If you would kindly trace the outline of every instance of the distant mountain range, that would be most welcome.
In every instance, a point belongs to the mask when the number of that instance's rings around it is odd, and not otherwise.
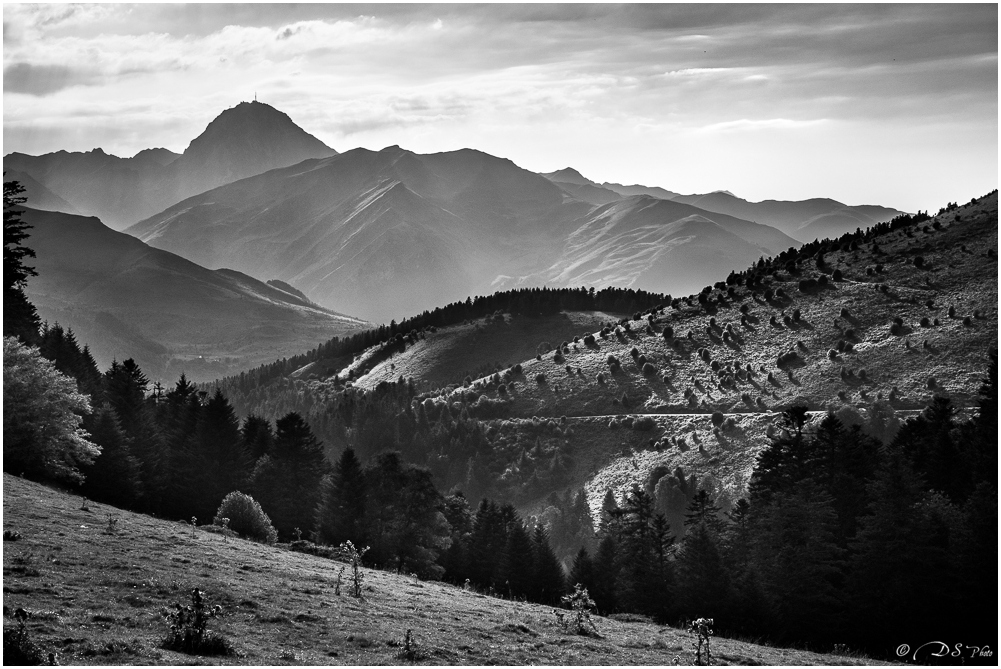
[[[553,182],[507,161],[472,149],[423,156],[391,146],[379,152],[358,149],[242,180],[190,198],[126,230],[144,241],[210,267],[228,267],[289,282],[320,303],[371,320],[398,318],[472,295],[523,285],[613,285],[661,291],[701,288],[710,279],[796,244],[795,240],[772,228],[641,194],[599,207],[572,196]],[[656,246],[670,239],[672,249],[706,249],[688,256],[698,262],[679,261],[683,255]],[[679,220],[693,216],[706,225],[670,226]]]
[[[37,253],[31,262],[39,274],[28,281],[27,294],[44,320],[74,329],[80,342],[88,344],[102,370],[114,359],[135,358],[151,378],[175,378],[183,371],[195,381],[206,381],[315,346],[317,342],[368,328],[370,324],[319,307],[282,285],[272,286],[233,270],[209,270],[169,252],[149,247],[134,237],[111,230],[95,218],[24,208],[23,220],[32,226],[27,244]]]
[[[209,269],[231,268],[263,280],[275,279],[329,308],[379,322],[398,319],[472,295],[521,286],[616,286],[675,293],[692,292],[752,262],[818,236],[832,236],[896,216],[898,211],[881,207],[850,207],[832,200],[751,203],[724,192],[686,196],[658,187],[593,182],[571,168],[539,176],[509,161],[470,149],[422,156],[395,146],[378,151],[358,149],[339,154],[294,124],[286,114],[255,101],[223,111],[181,154],[151,148],[125,160],[96,149],[87,153],[54,153],[36,157],[16,153],[5,156],[5,169],[28,186],[29,206],[99,217],[110,226]]]
[[[622,197],[643,194],[696,206],[701,209],[772,226],[803,243],[819,239],[836,237],[859,228],[864,229],[903,213],[895,209],[873,205],[850,206],[832,199],[818,198],[801,201],[767,200],[755,203],[737,197],[727,191],[717,191],[706,194],[683,195],[659,188],[636,185],[626,186],[610,183],[599,184],[588,179],[572,168],[566,168],[555,172],[542,174],[567,192],[595,204],[606,204]]]
[[[236,180],[298,163],[306,159],[332,156],[338,153],[300,128],[285,114],[262,102],[245,102],[223,112],[180,155],[161,148],[141,151],[130,159],[107,154],[99,148],[83,153],[61,151],[40,156],[12,153],[4,156],[4,170],[29,176],[81,214],[97,216],[110,227],[119,230],[154,214],[187,197]]]

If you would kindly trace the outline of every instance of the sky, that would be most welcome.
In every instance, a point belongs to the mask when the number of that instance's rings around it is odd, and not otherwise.
[[[398,145],[421,154],[470,147],[504,158],[541,173],[572,166],[591,180],[657,186],[685,194],[727,190],[748,200],[830,197],[852,205],[879,204],[913,212],[966,201],[998,187],[998,4],[788,5],[557,5],[87,4],[3,4],[3,152],[87,151],[97,147],[125,158],[152,146],[180,152],[223,110],[256,97],[288,114],[294,122],[338,151]]]

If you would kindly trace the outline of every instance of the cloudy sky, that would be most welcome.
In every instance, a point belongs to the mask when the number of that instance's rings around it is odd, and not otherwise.
[[[685,193],[727,189],[748,200],[832,197],[850,204],[877,203],[912,211],[970,199],[998,187],[998,5],[385,5],[3,5],[3,153],[102,149],[123,157],[157,145],[179,152],[222,110],[255,97],[289,114],[296,123],[340,152],[359,146],[376,149],[395,144],[422,153],[470,147],[508,158],[528,169],[547,172],[571,165],[593,180],[654,185]]]

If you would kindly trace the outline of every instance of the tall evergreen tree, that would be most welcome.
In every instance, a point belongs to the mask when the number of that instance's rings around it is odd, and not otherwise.
[[[134,508],[141,493],[140,467],[137,460],[131,453],[130,439],[121,427],[114,411],[109,405],[105,404],[94,413],[90,425],[91,441],[101,448],[101,453],[89,467],[85,467],[83,472],[86,477],[81,491],[92,499],[126,509]]]
[[[316,521],[316,530],[318,541],[334,545],[350,540],[356,546],[366,546],[366,513],[367,491],[365,477],[361,464],[352,449],[348,448],[343,451],[330,476],[326,477],[321,484],[320,502],[317,508]]]
[[[250,485],[256,499],[271,519],[281,539],[288,540],[294,538],[296,528],[307,534],[314,523],[316,506],[319,500],[319,484],[326,472],[326,466],[322,444],[316,439],[307,423],[298,413],[291,412],[276,421],[275,442],[271,453],[261,458],[255,466]]]
[[[533,551],[533,574],[531,588],[531,599],[541,603],[554,605],[558,604],[565,588],[565,580],[562,567],[551,547],[549,541],[548,534],[543,526],[540,524],[535,527],[532,537]]]
[[[13,336],[30,345],[38,344],[39,318],[34,306],[27,298],[24,291],[28,278],[37,274],[33,269],[25,264],[25,259],[35,257],[34,251],[21,243],[29,236],[27,230],[31,228],[19,217],[24,211],[17,207],[25,202],[24,189],[17,181],[4,181],[3,217],[4,221],[4,240],[3,263],[4,285],[3,308],[4,321],[3,332],[4,336]]]

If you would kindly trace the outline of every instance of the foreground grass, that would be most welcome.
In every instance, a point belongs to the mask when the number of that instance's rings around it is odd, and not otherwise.
[[[444,584],[366,569],[363,601],[350,597],[346,581],[340,596],[334,594],[341,563],[207,532],[94,503],[85,510],[79,497],[4,474],[4,529],[20,532],[21,540],[4,543],[3,603],[5,628],[18,607],[31,612],[28,627],[31,639],[63,664],[191,664],[218,663],[238,665],[361,664],[408,664],[401,649],[408,629],[417,642],[416,664],[458,664],[659,665],[695,662],[691,639],[681,630],[645,622],[627,622],[595,617],[600,637],[567,634],[559,627],[550,607],[498,599]],[[200,658],[162,649],[167,627],[163,614],[176,603],[188,603],[191,588],[202,589],[209,605],[221,604],[224,614],[210,622],[209,630],[222,634],[236,651],[233,656]],[[807,665],[876,664],[864,658],[818,654],[716,638],[713,651],[720,664]],[[108,517],[118,517],[114,531],[109,529]]]

